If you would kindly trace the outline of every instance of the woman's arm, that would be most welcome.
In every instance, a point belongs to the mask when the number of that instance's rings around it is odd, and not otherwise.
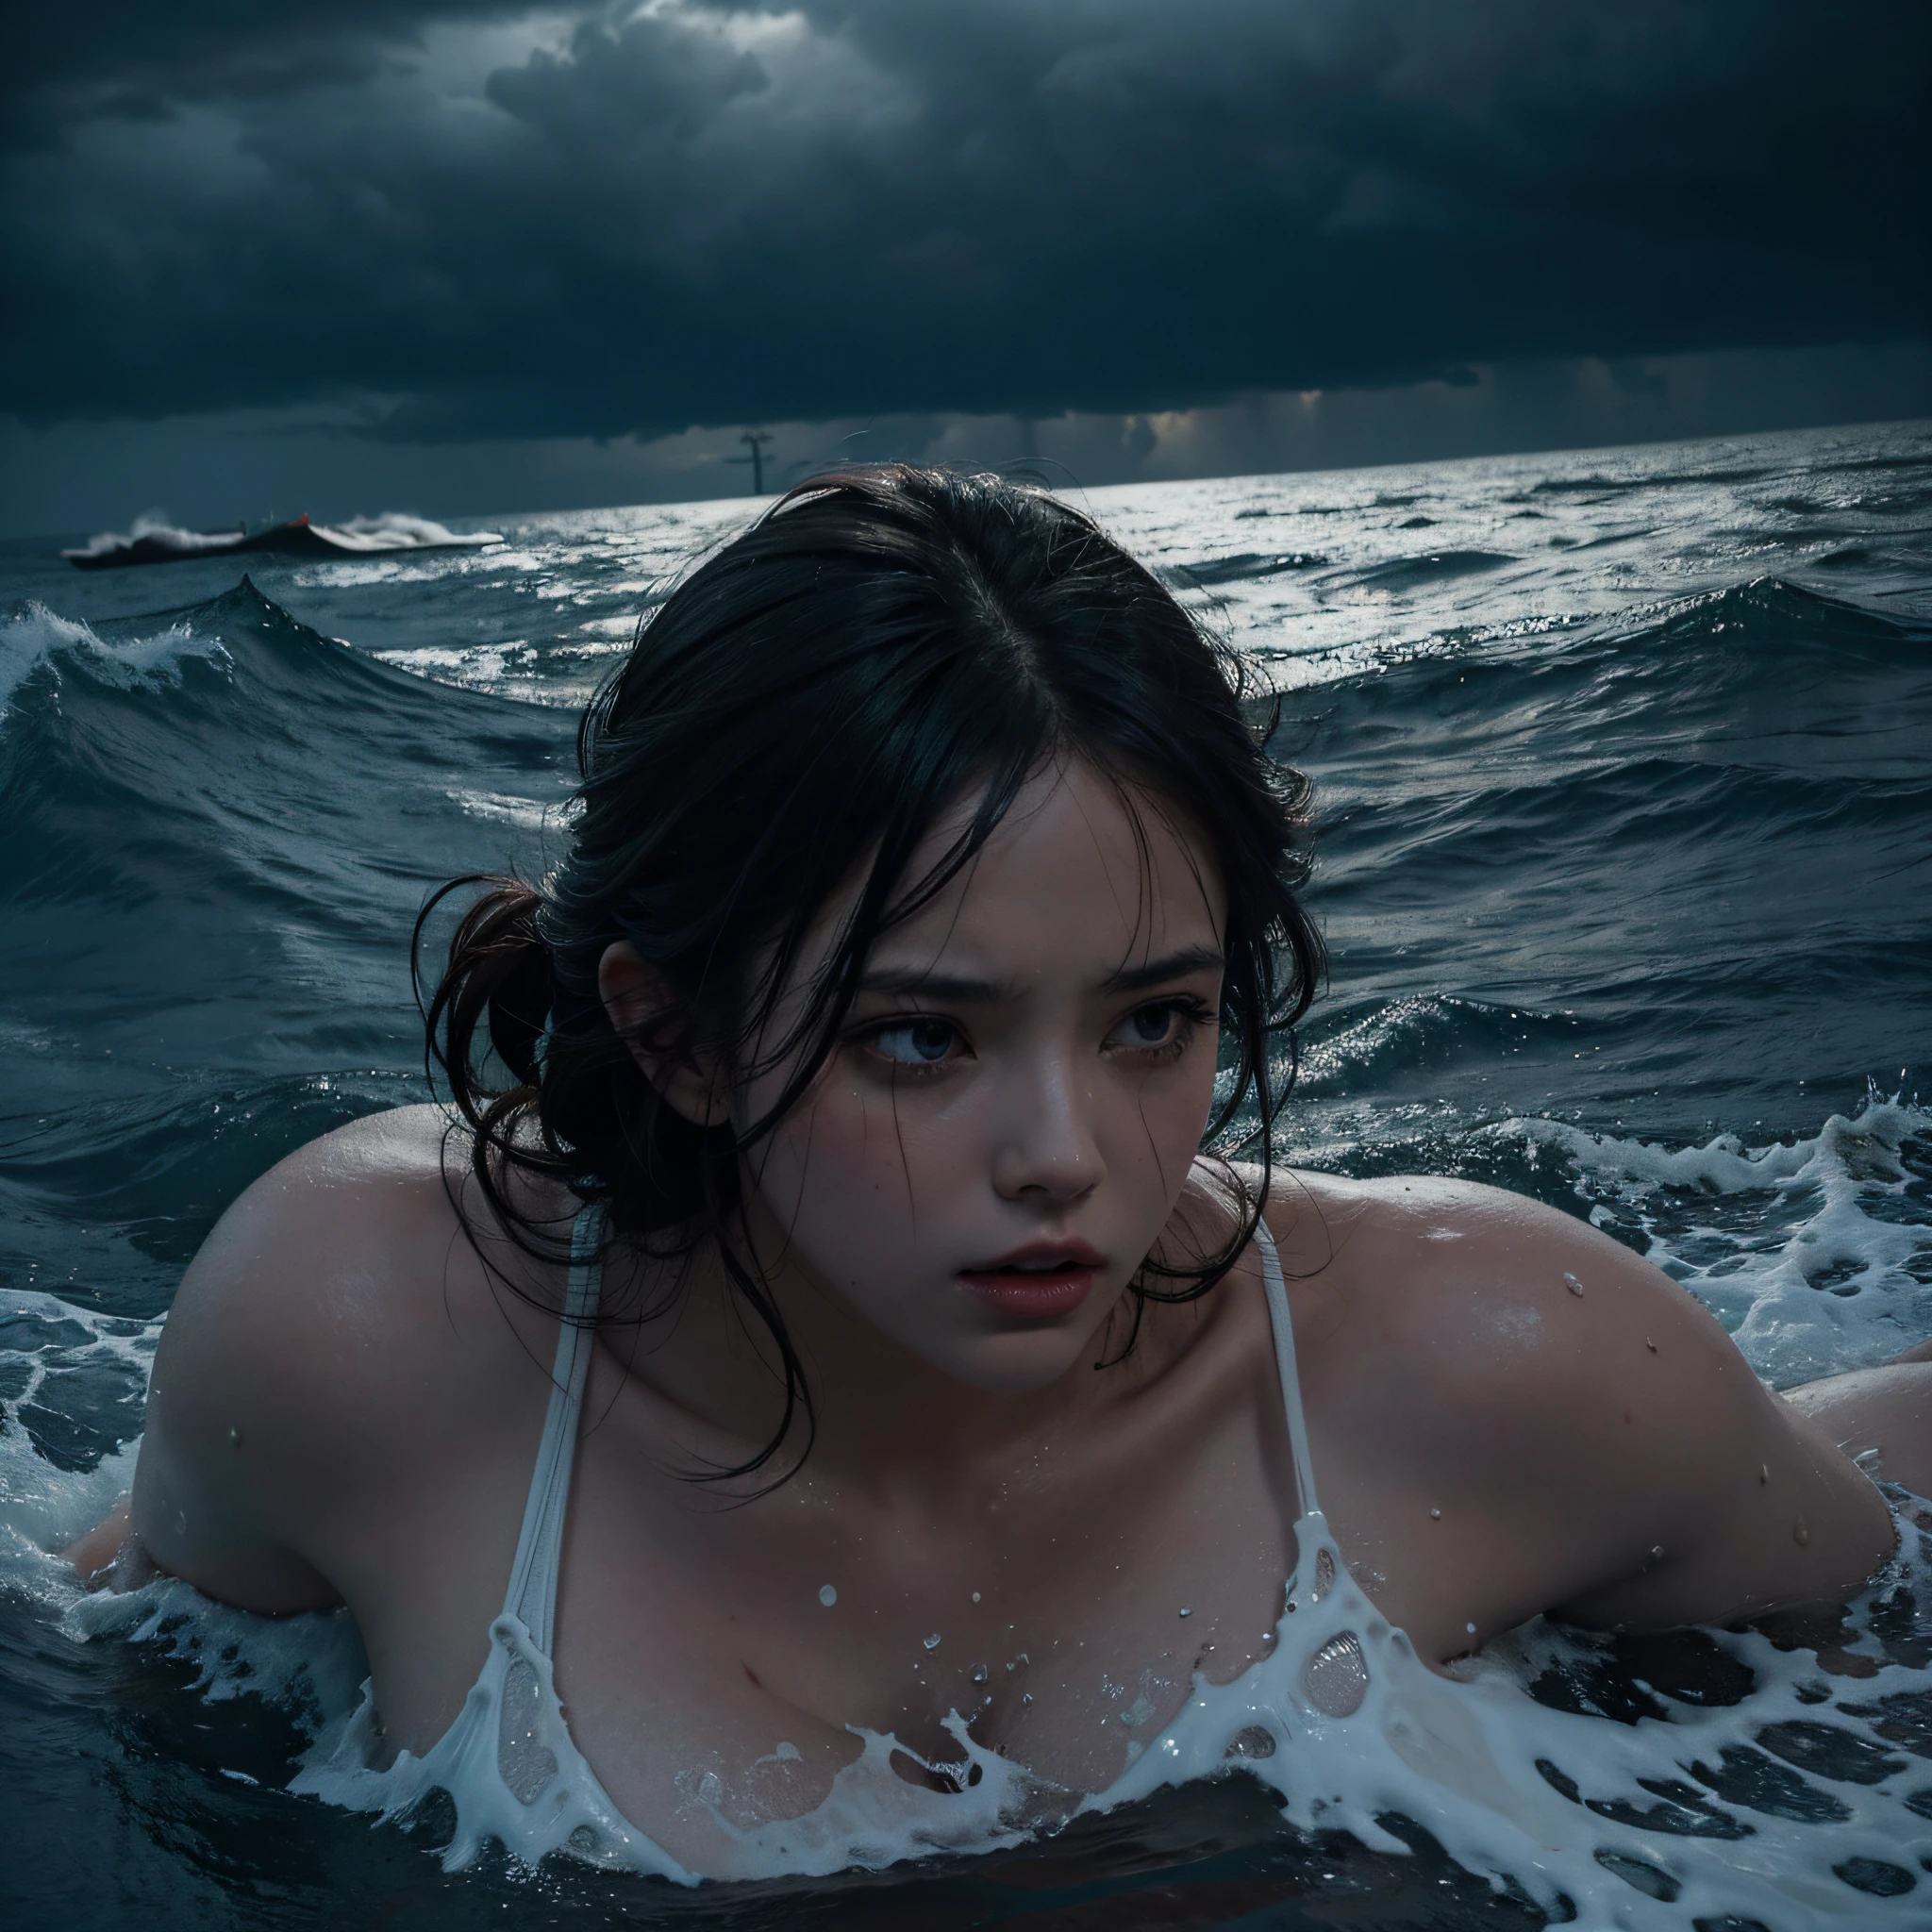
[[[101,1524],[66,1552],[87,1583],[128,1588],[160,1568],[239,1607],[272,1613],[325,1607],[337,1593],[281,1534],[277,1472],[289,1457],[291,1430],[314,1405],[304,1384],[314,1358],[291,1316],[301,1288],[284,1186],[272,1174],[242,1196],[217,1224],[183,1276],[157,1352],[133,1489]]]
[[[125,1492],[106,1519],[61,1552],[75,1569],[88,1589],[132,1587],[139,1579],[126,1574],[138,1548],[131,1540],[129,1497]]]
[[[1932,1496],[1932,1342],[1873,1368],[1832,1376],[1786,1391],[1786,1402],[1831,1438],[1840,1450],[1874,1476],[1899,1483],[1920,1496]]]

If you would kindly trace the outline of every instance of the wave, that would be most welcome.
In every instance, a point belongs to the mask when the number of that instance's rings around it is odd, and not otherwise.
[[[32,607],[0,624],[7,697],[0,726],[0,972],[7,1030],[51,1038],[53,1050],[21,1059],[11,1105],[58,1105],[183,1066],[221,1078],[274,1076],[323,1067],[409,1065],[421,1058],[407,966],[408,937],[427,890],[466,872],[541,868],[574,773],[573,719],[565,712],[422,679],[320,635],[243,581],[225,595],[184,609],[86,626]],[[466,807],[466,797],[497,802],[488,818]]]
[[[196,531],[174,525],[160,515],[147,515],[137,518],[127,532],[97,532],[80,548],[63,552],[64,556],[90,558],[134,546],[145,539],[184,553],[228,548],[243,531],[240,525],[234,531]]]
[[[1519,561],[1514,555],[1475,549],[1457,549],[1427,552],[1386,560],[1347,574],[1345,580],[1358,586],[1383,590],[1400,590],[1448,579],[1491,572]]]
[[[225,1208],[258,1176],[297,1147],[370,1112],[428,1098],[422,1074],[362,1069],[249,1080],[193,1075],[143,1086],[138,1092],[12,1112],[27,1096],[14,1086],[0,1123],[0,1281],[86,1280],[92,1301],[102,1311],[147,1320],[166,1307],[183,1268]]]
[[[96,533],[84,546],[62,551],[65,559],[85,570],[175,561],[247,552],[282,553],[316,558],[487,546],[503,542],[497,532],[458,534],[431,520],[402,512],[386,512],[375,517],[357,517],[342,525],[314,524],[307,514],[251,533],[244,527],[214,532],[181,529],[158,517],[139,518],[128,533]]]
[[[188,869],[172,876],[171,890],[193,877],[208,855],[187,850],[197,833],[233,850],[292,849],[320,831],[339,846],[358,821],[374,825],[399,810],[422,821],[440,804],[446,821],[461,817],[445,793],[454,786],[525,801],[535,814],[558,803],[569,734],[555,713],[504,697],[428,682],[305,626],[244,577],[229,593],[185,608],[86,626],[32,604],[0,623],[0,799],[18,836],[0,856],[0,895],[13,896],[34,879],[70,894],[76,879],[125,867],[154,838]]]
[[[1470,755],[1480,742],[1484,767],[1493,767],[1499,751],[1550,765],[1575,758],[1596,767],[1629,752],[1834,770],[1847,762],[1868,775],[1895,752],[1899,776],[1923,772],[1923,757],[1894,736],[1902,725],[1932,723],[1932,691],[1925,675],[1932,621],[1884,611],[1778,578],[1766,577],[1694,596],[1609,626],[1541,625],[1450,633],[1299,696],[1288,728],[1345,760],[1388,757],[1391,734],[1401,734],[1403,754]]]
[[[1386,1094],[1420,1074],[1427,1075],[1469,1058],[1487,1064],[1528,1049],[1571,1049],[1587,1029],[1574,1014],[1554,1014],[1436,992],[1324,1008],[1302,1031],[1299,1064],[1293,1092],[1302,1101],[1336,1098],[1360,1092]]]
[[[1809,1110],[1824,1083],[1847,1104],[1868,1074],[1906,1086],[1932,1078],[1927,879],[1932,877],[1930,625],[1773,579],[1681,601],[1618,626],[1467,643],[1291,694],[1273,746],[1311,774],[1318,815],[1310,904],[1327,931],[1334,983],[1350,1004],[1307,1027],[1310,1074],[1300,1094],[1313,1114],[1397,1103],[1480,1114],[1508,1096],[1517,1110],[1565,1106],[1687,1134]],[[1547,1016],[1575,1014],[1575,1035]]]
[[[1261,579],[1285,573],[1317,569],[1328,560],[1319,554],[1307,552],[1257,553],[1244,552],[1224,558],[1201,560],[1183,565],[1166,565],[1158,572],[1163,580],[1182,590]]]
[[[318,531],[346,549],[398,550],[416,548],[480,547],[504,541],[500,532],[458,533],[430,519],[393,510],[372,517],[358,516],[339,525],[316,525]]]
[[[1628,644],[1697,645],[1723,640],[1729,645],[1747,644],[1754,648],[1817,649],[1834,653],[1919,650],[1932,641],[1932,621],[1874,610],[1859,603],[1774,576],[1766,576],[1682,601],[1653,620],[1610,633],[1611,641]]]

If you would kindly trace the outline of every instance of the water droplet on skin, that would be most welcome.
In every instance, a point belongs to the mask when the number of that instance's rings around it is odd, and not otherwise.
[[[1179,1618],[1188,1618],[1191,1616],[1191,1609],[1188,1607],[1181,1607],[1178,1611]]]
[[[238,1428],[231,1426],[228,1432],[228,1440],[231,1447],[239,1449],[242,1443],[242,1438]]]
[[[971,1601],[975,1604],[981,1602],[981,1592],[975,1591],[971,1593]]]
[[[1441,1517],[1441,1511],[1440,1507],[1431,1507],[1429,1513],[1432,1521],[1440,1521]]]
[[[929,1635],[923,1640],[924,1650],[931,1651],[938,1647],[941,1640],[940,1633],[934,1633]]]
[[[1794,1524],[1793,1533],[1794,1541],[1801,1546],[1808,1546],[1809,1539],[1808,1528],[1804,1519],[1800,1518]]]
[[[1566,1272],[1563,1276],[1564,1282],[1572,1294],[1580,1297],[1584,1294],[1584,1287],[1574,1274]]]
[[[1653,1563],[1661,1561],[1666,1554],[1663,1545],[1653,1545],[1650,1551],[1650,1559]]]
[[[1476,1624],[1473,1622],[1466,1623],[1466,1634],[1474,1637],[1476,1633]]]
[[[827,1584],[821,1587],[818,1595],[820,1603],[826,1607],[834,1607],[838,1600],[838,1592],[834,1586]]]
[[[983,1663],[974,1666],[970,1674],[971,1681],[976,1684],[984,1684],[988,1679],[990,1674],[987,1666]]]
[[[1761,1486],[1768,1485],[1770,1478],[1770,1473],[1767,1464],[1761,1464],[1759,1479]]]
[[[1023,1692],[1021,1702],[1024,1707],[1029,1705],[1034,1701],[1032,1693],[1028,1692]]]
[[[1648,1351],[1654,1353],[1657,1352],[1657,1344],[1650,1338],[1645,1336],[1645,1345]]]

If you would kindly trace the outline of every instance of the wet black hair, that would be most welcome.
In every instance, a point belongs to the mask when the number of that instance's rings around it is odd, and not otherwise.
[[[512,1177],[548,1182],[604,1208],[606,1234],[671,1259],[714,1243],[733,1284],[775,1347],[784,1409],[774,1437],[732,1476],[761,1469],[814,1413],[808,1382],[744,1234],[741,1161],[797,1102],[837,1043],[865,959],[881,934],[926,903],[978,852],[1030,774],[1057,757],[1079,759],[1113,783],[1131,811],[1150,806],[1207,846],[1226,891],[1221,1094],[1204,1143],[1216,1148],[1246,1107],[1264,1185],[1236,1188],[1238,1227],[1224,1245],[1183,1268],[1150,1257],[1134,1277],[1127,1352],[1147,1300],[1192,1300],[1221,1280],[1252,1235],[1265,1193],[1272,1129],[1293,1067],[1271,1046],[1307,1008],[1323,967],[1322,944],[1297,896],[1308,869],[1308,784],[1264,749],[1278,710],[1234,653],[1193,621],[1166,587],[1079,510],[1042,489],[991,475],[883,463],[841,469],[796,487],[676,585],[588,708],[578,736],[581,779],[567,855],[545,882],[474,877],[446,886],[417,924],[418,977],[425,922],[447,892],[481,887],[455,931],[446,970],[425,1005],[429,1055],[467,1128],[474,1181],[506,1233],[532,1253],[555,1256],[563,1239]],[[742,1127],[696,1125],[659,1096],[608,1015],[597,988],[601,957],[622,940],[661,973],[677,1003],[650,1024],[649,1052],[711,1056],[741,1075],[761,1039],[768,1065],[797,1058],[775,1106]],[[793,1021],[771,1040],[776,1003],[827,900],[857,884],[857,904]],[[908,864],[949,807],[976,800],[966,826],[921,877]]]

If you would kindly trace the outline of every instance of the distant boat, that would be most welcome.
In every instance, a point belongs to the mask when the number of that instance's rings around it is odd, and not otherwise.
[[[126,537],[96,537],[87,548],[62,550],[62,556],[79,569],[96,570],[235,555],[269,553],[321,558],[337,558],[480,545],[503,541],[494,532],[459,535],[425,519],[397,515],[356,520],[345,525],[317,525],[306,514],[249,535],[242,525],[232,532],[194,532],[156,525]]]

